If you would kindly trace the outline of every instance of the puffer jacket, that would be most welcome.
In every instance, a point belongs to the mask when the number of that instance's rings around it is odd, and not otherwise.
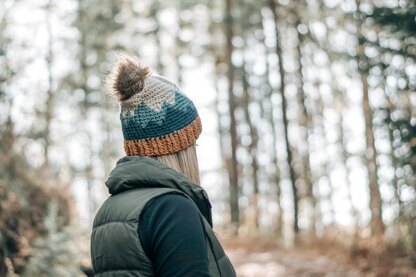
[[[236,276],[234,269],[214,233],[212,227],[211,206],[206,193],[201,187],[194,184],[174,170],[149,157],[127,156],[118,161],[117,165],[112,171],[106,183],[111,195],[100,208],[94,219],[91,241],[91,252],[93,269],[97,277],[135,276],[140,277],[156,276],[151,261],[144,252],[138,233],[140,216],[143,210],[152,199],[167,193],[175,193],[183,195],[192,201],[198,211],[203,221],[210,275],[214,276],[231,277]]]

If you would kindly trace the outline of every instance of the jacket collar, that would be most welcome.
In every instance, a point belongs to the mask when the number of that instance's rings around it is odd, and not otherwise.
[[[191,181],[171,168],[150,157],[130,156],[125,156],[118,161],[116,167],[111,171],[106,183],[110,194],[114,195],[122,192],[128,190],[140,188],[170,188],[178,190],[184,193],[195,202],[200,211],[211,226],[212,226],[211,206],[206,192],[202,187],[192,183]]]

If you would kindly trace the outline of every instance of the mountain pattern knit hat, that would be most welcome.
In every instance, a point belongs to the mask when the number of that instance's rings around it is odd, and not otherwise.
[[[191,100],[185,96],[175,84],[163,77],[152,73],[148,66],[140,62],[137,58],[122,54],[113,69],[106,79],[105,84],[108,92],[118,99],[121,109],[120,116],[124,140],[124,148],[127,156],[158,156],[176,153],[194,144],[203,129],[196,109]]]

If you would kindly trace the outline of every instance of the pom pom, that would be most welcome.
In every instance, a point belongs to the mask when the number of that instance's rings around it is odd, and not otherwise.
[[[120,54],[117,62],[111,72],[107,77],[105,81],[105,86],[109,94],[113,96],[119,101],[123,101],[127,100],[135,94],[143,90],[145,80],[151,73],[150,67],[142,63],[135,57],[124,54]]]

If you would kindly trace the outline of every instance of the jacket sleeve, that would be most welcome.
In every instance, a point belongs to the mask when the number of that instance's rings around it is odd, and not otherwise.
[[[201,276],[202,277],[209,276],[207,249],[205,242],[205,234],[200,216],[194,205],[184,196],[177,194],[165,194],[155,199],[147,205],[141,215],[139,227],[139,236],[145,252],[153,263],[156,275],[162,277],[168,276],[171,277]]]

